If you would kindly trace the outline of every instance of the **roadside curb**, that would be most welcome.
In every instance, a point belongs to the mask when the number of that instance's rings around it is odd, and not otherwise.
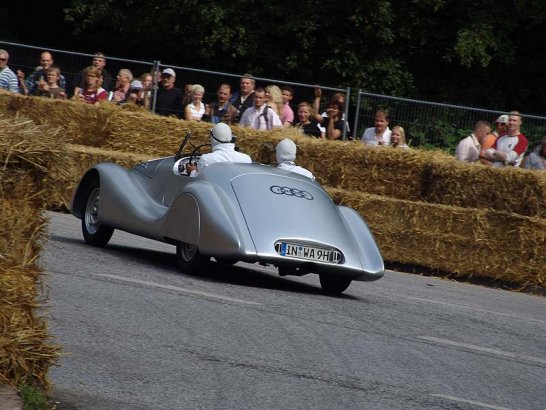
[[[14,387],[4,384],[0,384],[0,410],[21,410],[23,406],[23,402],[17,391]]]

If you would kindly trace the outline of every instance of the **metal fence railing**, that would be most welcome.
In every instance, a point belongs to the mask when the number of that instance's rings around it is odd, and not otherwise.
[[[323,101],[327,101],[331,95],[337,92],[344,93],[346,97],[345,116],[351,125],[351,133],[355,139],[359,139],[365,128],[373,126],[375,111],[380,108],[388,109],[390,113],[390,127],[397,125],[403,126],[406,132],[407,139],[411,146],[425,148],[439,148],[452,151],[460,139],[468,135],[472,131],[474,123],[479,120],[494,121],[504,110],[469,107],[368,93],[361,90],[353,93],[351,88],[339,88],[320,85],[323,91]],[[176,87],[183,89],[186,84],[201,84],[205,89],[205,94],[203,99],[206,103],[215,101],[218,86],[222,83],[229,83],[234,91],[238,90],[241,74],[229,73],[177,66],[158,61],[141,61],[107,56],[107,64],[106,68],[114,80],[118,71],[123,68],[130,69],[135,78],[146,72],[153,72],[154,68],[161,70],[167,67],[174,69],[177,74]],[[0,40],[0,48],[5,49],[10,53],[9,67],[13,70],[21,69],[28,75],[35,69],[39,62],[41,52],[50,51],[56,63],[67,80],[67,92],[70,98],[80,81],[82,69],[91,64],[94,53],[90,54],[21,44]],[[254,77],[258,86],[289,84],[294,88],[294,98],[291,105],[297,118],[296,105],[305,100],[312,104],[314,97],[314,89],[317,85],[258,77]],[[546,117],[522,114],[523,125],[522,130],[530,140],[529,149],[546,134]]]
[[[404,128],[409,145],[414,147],[431,148],[440,148],[451,152],[460,140],[471,133],[476,122],[482,120],[490,122],[493,128],[495,120],[502,114],[508,114],[504,111],[454,105],[374,94],[358,91],[353,127],[357,136],[362,135],[366,127],[372,127],[374,123],[375,111],[379,109],[389,110],[391,128],[397,124]],[[529,140],[529,150],[546,134],[546,117],[522,114],[522,131]]]

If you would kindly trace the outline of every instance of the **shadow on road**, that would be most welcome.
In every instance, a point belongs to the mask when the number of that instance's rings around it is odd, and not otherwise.
[[[316,278],[317,286],[300,282],[289,277],[281,277],[277,275],[276,270],[266,271],[264,267],[257,265],[239,263],[233,266],[228,266],[218,263],[212,258],[206,271],[198,275],[193,275],[194,278],[217,283],[222,283],[255,288],[278,290],[289,292],[320,295],[326,295],[322,290],[318,281],[318,275],[308,274]],[[94,248],[88,245],[81,239],[68,238],[60,236],[50,235],[49,240],[53,242],[70,244],[74,246],[86,247],[94,251],[112,255],[154,268],[163,270],[167,273],[175,275],[181,275],[176,266],[175,247],[172,252],[111,243],[103,248]],[[339,295],[328,295],[328,297],[344,298],[354,300],[359,300],[359,298],[344,293]]]

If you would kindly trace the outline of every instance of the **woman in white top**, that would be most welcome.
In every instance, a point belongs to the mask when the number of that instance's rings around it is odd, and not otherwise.
[[[208,106],[203,103],[202,101],[205,89],[204,87],[198,84],[194,84],[191,89],[191,102],[186,106],[184,118],[187,120],[201,121],[203,115],[208,114]]]

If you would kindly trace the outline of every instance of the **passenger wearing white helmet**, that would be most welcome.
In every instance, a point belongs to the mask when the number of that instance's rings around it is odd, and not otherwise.
[[[206,167],[214,163],[224,162],[243,163],[252,163],[251,157],[246,154],[235,151],[235,145],[232,141],[233,137],[231,129],[226,123],[217,123],[211,130],[211,138],[212,152],[202,155],[196,164],[186,164],[186,171],[191,177],[195,176]]]
[[[296,165],[295,162],[297,149],[296,145],[291,139],[286,138],[277,144],[276,149],[276,155],[278,166],[278,168],[284,170],[300,174],[313,180],[315,179],[314,175],[311,172],[304,168]]]

